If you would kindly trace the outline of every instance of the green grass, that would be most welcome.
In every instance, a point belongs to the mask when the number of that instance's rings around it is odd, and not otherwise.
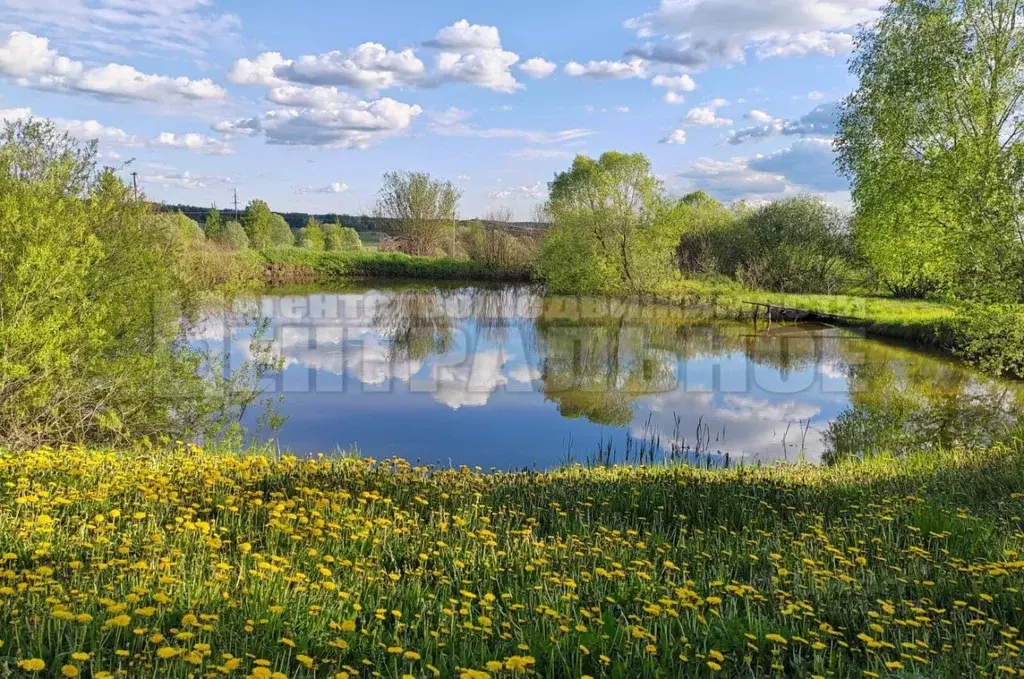
[[[761,302],[849,318],[848,325],[862,328],[873,334],[946,348],[952,343],[951,328],[955,313],[949,305],[917,300],[905,300],[879,296],[793,294],[747,290],[732,282],[689,280],[676,280],[660,286],[653,296],[661,302],[677,304],[710,305],[719,314],[731,317],[750,318],[754,308],[744,302]]]
[[[82,676],[382,677],[549,678],[1011,676],[1021,665],[1024,577],[1024,451],[999,448],[850,462],[827,468],[777,466],[711,471],[685,467],[563,469],[546,473],[497,473],[419,468],[397,461],[220,455],[183,447],[117,453],[76,449],[0,455],[1,640],[5,664],[57,675],[65,665]]]
[[[486,281],[525,281],[530,279],[530,272],[496,270],[467,259],[440,257],[421,257],[398,253],[384,253],[365,251],[351,253],[337,252],[319,252],[296,248],[283,248],[265,251],[261,254],[271,269],[277,273],[283,282],[310,280],[326,281],[365,278],[387,278],[406,279]]]

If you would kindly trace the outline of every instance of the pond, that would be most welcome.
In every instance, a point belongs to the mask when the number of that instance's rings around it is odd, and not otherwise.
[[[283,369],[263,386],[280,397],[279,412],[287,419],[276,435],[281,450],[299,455],[355,451],[376,458],[395,456],[423,463],[509,469],[553,467],[571,462],[592,463],[676,460],[709,465],[805,460],[816,463],[879,450],[899,451],[962,442],[984,443],[1018,420],[1023,401],[1019,384],[988,379],[947,358],[867,337],[855,331],[811,324],[761,326],[713,317],[708,311],[609,299],[549,296],[527,287],[364,285],[336,290],[275,291],[204,319],[190,337],[196,346],[227,354],[226,364],[236,367],[252,356],[254,339],[271,343]],[[258,431],[259,413],[251,410],[242,421],[250,431]]]

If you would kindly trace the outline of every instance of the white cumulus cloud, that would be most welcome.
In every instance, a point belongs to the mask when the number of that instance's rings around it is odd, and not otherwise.
[[[204,135],[195,133],[177,134],[169,132],[162,132],[150,142],[150,146],[156,147],[175,148],[199,152],[210,155],[227,155],[234,152],[232,146],[225,141]]]
[[[589,61],[584,64],[571,60],[563,69],[566,74],[573,77],[582,77],[594,79],[620,79],[643,78],[647,75],[646,63],[640,59],[634,59],[627,62],[602,60],[603,61]]]
[[[848,52],[852,46],[851,31],[861,24],[873,21],[878,16],[881,3],[876,0],[661,0],[658,9],[626,21],[626,27],[634,31],[644,43],[627,51],[629,55],[693,70],[701,70],[713,64],[743,61],[749,51],[761,59],[765,58],[816,54],[836,55]]]
[[[60,55],[55,49],[50,48],[48,39],[21,31],[13,31],[0,46],[0,75],[14,79],[19,84],[50,90],[84,93],[116,100],[141,100],[166,103],[224,99],[227,91],[209,79],[194,79],[143,73],[129,65],[112,63],[87,69],[82,63]]]
[[[534,78],[541,79],[545,78],[553,74],[557,67],[556,63],[537,57],[525,60],[518,68],[524,73]]]
[[[704,107],[697,107],[689,110],[683,120],[684,125],[697,126],[709,126],[718,127],[729,126],[733,124],[733,120],[728,118],[720,117],[717,114],[714,106],[709,105]]]
[[[684,144],[688,138],[684,129],[676,129],[667,136],[661,139],[659,143],[668,144]]]

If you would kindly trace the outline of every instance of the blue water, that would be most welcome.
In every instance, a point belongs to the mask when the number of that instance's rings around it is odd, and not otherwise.
[[[816,462],[835,454],[933,441],[937,429],[952,443],[1017,418],[1017,386],[985,379],[947,359],[865,338],[855,332],[813,325],[760,328],[730,320],[714,320],[706,312],[602,300],[543,296],[528,288],[435,288],[380,285],[328,292],[271,295],[241,303],[230,313],[211,314],[191,334],[195,346],[226,353],[235,369],[250,356],[258,316],[270,320],[263,338],[283,363],[283,370],[263,384],[267,394],[282,396],[278,410],[287,419],[278,433],[260,429],[259,409],[251,409],[242,421],[255,438],[274,435],[281,450],[301,454],[353,450],[372,457],[399,456],[413,461],[492,468],[547,468],[571,461],[626,460],[655,449],[657,460],[668,457],[719,464],[783,459]]]

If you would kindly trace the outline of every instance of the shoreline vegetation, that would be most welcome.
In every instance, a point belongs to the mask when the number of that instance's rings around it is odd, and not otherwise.
[[[655,303],[709,308],[713,316],[742,320],[752,319],[754,309],[745,302],[768,303],[849,318],[845,326],[860,329],[877,336],[911,342],[952,352],[954,307],[938,302],[900,299],[881,295],[821,295],[775,292],[747,289],[728,279],[708,280],[678,278],[662,282],[651,291],[641,294],[621,293],[621,297],[633,297]],[[259,253],[265,265],[265,284],[271,287],[310,283],[339,283],[378,279],[397,279],[445,282],[520,283],[538,282],[536,272],[524,268],[512,271],[494,269],[465,258],[427,257],[393,253],[361,252],[357,253],[313,252],[297,248],[279,248]]]
[[[961,449],[839,463],[833,466],[779,465],[712,471],[686,466],[564,468],[542,473],[430,469],[388,459],[274,457],[208,452],[183,444],[116,452],[67,447],[0,456],[0,550],[4,563],[3,661],[18,676],[158,676],[333,677],[454,677],[472,679],[703,676],[890,677],[1016,676],[1022,638],[1024,452],[1018,448]]]

